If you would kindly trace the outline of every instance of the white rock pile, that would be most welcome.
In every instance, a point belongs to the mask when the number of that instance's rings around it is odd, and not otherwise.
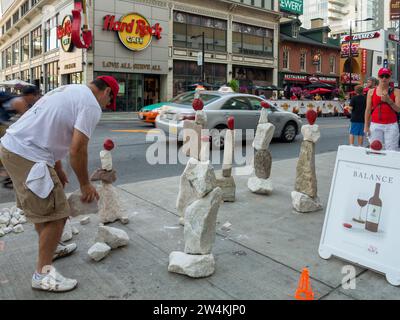
[[[0,238],[11,232],[18,233],[24,232],[23,223],[24,225],[27,221],[23,211],[15,206],[11,208],[5,208],[0,210]]]

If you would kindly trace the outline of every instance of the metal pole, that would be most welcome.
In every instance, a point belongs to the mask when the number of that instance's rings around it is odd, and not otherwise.
[[[350,32],[349,49],[349,65],[350,71],[349,69],[350,77],[349,81],[350,93],[352,90],[351,91],[352,87],[352,23],[350,20]]]
[[[206,33],[202,32],[202,66],[201,73],[202,82],[205,83],[205,42],[204,37],[205,39],[205,34]]]

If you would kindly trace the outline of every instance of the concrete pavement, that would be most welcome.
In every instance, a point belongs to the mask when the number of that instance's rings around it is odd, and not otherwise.
[[[247,190],[247,176],[236,176],[237,202],[225,203],[221,206],[218,216],[217,235],[213,253],[216,259],[216,273],[208,278],[195,280],[182,275],[167,272],[169,252],[184,249],[183,227],[179,226],[175,205],[178,189],[179,176],[130,184],[119,185],[120,195],[131,221],[127,226],[116,223],[111,225],[126,231],[132,239],[127,247],[114,250],[102,261],[95,263],[86,254],[95,237],[98,220],[96,215],[91,215],[91,223],[81,226],[77,217],[71,221],[81,232],[72,239],[78,244],[78,251],[70,257],[58,260],[55,265],[63,275],[79,279],[79,287],[74,291],[63,294],[50,294],[31,290],[30,282],[37,251],[36,236],[32,225],[26,224],[24,233],[8,235],[0,239],[4,244],[4,249],[0,254],[0,299],[200,299],[293,299],[302,268],[309,267],[311,283],[317,299],[400,299],[400,290],[388,284],[384,276],[357,267],[356,290],[342,290],[341,281],[344,276],[341,272],[342,266],[349,264],[336,258],[327,261],[319,258],[318,249],[325,211],[307,214],[297,214],[292,211],[290,194],[294,186],[297,158],[273,162],[272,174],[275,190],[269,197],[253,194]],[[326,208],[336,152],[316,155],[319,196]],[[232,224],[231,231],[222,231],[221,226],[228,221]]]

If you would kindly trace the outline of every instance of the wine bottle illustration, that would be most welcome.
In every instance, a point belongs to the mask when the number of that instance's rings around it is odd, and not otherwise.
[[[378,232],[378,228],[381,214],[382,205],[382,201],[379,197],[381,184],[380,183],[376,183],[374,195],[369,199],[368,203],[366,220],[365,229],[372,232]]]

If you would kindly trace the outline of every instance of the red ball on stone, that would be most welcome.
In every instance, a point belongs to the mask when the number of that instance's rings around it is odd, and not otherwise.
[[[261,103],[261,107],[264,108],[268,109],[269,108],[271,107],[270,104],[265,101],[262,101]]]
[[[379,140],[375,140],[371,143],[370,148],[377,151],[383,150],[382,149],[383,147],[381,142]]]
[[[311,109],[306,112],[306,117],[310,125],[314,125],[316,121],[318,115],[317,112]]]
[[[227,120],[227,125],[230,130],[234,130],[234,126],[235,118],[232,116],[230,116]]]
[[[114,148],[114,144],[112,140],[110,139],[106,139],[104,142],[103,146],[105,150],[110,151]]]
[[[195,111],[199,111],[203,110],[204,106],[204,104],[202,100],[198,98],[193,100],[192,106]]]

